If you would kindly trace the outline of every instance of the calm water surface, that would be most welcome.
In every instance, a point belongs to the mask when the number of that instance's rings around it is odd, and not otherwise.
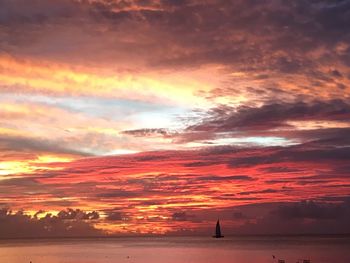
[[[133,263],[158,263],[162,262],[177,263],[221,263],[267,263],[274,262],[272,255],[290,262],[294,263],[301,259],[310,259],[312,263],[350,263],[350,237],[242,237],[218,239],[195,237],[163,237],[161,238],[129,238],[95,239],[25,240],[0,240],[0,263],[7,263],[53,263],[115,263],[120,262]]]

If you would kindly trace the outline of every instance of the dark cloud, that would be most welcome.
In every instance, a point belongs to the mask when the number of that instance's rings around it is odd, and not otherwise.
[[[260,155],[255,155],[239,158],[232,159],[229,166],[234,167],[246,167],[265,164],[281,163],[286,162],[301,162],[338,161],[344,161],[349,160],[350,156],[350,147],[326,147],[328,148],[316,147],[308,148],[308,144],[304,144],[300,145],[294,146],[287,148],[277,147],[270,151],[265,149],[265,153]]]
[[[250,181],[254,180],[254,178],[250,176],[243,175],[225,176],[217,176],[213,175],[211,176],[205,176],[197,177],[196,179],[197,181],[201,180],[206,181],[228,181],[226,182],[233,181]]]
[[[107,215],[106,219],[110,221],[120,221],[124,219],[125,217],[122,212],[116,211],[112,212],[109,212]]]
[[[302,171],[299,169],[287,167],[269,167],[268,168],[264,168],[260,169],[268,173],[285,173],[283,174],[290,173],[294,173]]]
[[[191,214],[187,214],[189,213],[182,211],[180,212],[176,212],[172,214],[172,220],[177,221],[191,221],[196,220],[196,216]]]
[[[228,132],[250,130],[269,130],[275,128],[289,126],[286,121],[327,120],[333,120],[348,121],[350,118],[350,105],[346,101],[338,100],[334,100],[326,102],[322,101],[287,103],[280,103],[266,104],[260,107],[251,107],[243,106],[235,108],[223,105],[212,109],[208,112],[208,117],[198,124],[188,127],[188,130],[205,132],[209,131],[222,132]]]
[[[21,137],[10,136],[4,135],[0,135],[0,150],[9,152],[14,151],[17,153],[23,152],[34,153],[49,153],[66,154],[82,156],[87,156],[91,155],[91,154],[62,145],[62,142],[58,142],[40,139]]]
[[[103,193],[98,194],[97,197],[106,198],[116,198],[120,197],[123,198],[127,197],[131,198],[132,197],[136,197],[141,195],[142,194],[136,191],[132,191],[118,190],[111,190],[111,191]]]
[[[192,162],[184,164],[185,167],[204,167],[212,165],[216,165],[220,162],[214,160],[212,161],[196,162]]]
[[[22,187],[39,188],[43,186],[38,182],[37,183],[36,178],[27,178],[23,177],[21,178],[14,178],[4,179],[0,181],[0,187]]]
[[[273,211],[276,215],[282,217],[280,218],[289,220],[296,219],[338,219],[344,216],[346,212],[349,213],[350,211],[345,211],[350,209],[346,206],[349,204],[335,204],[319,203],[312,201],[303,201],[305,202],[287,204],[279,207],[277,210]]]
[[[92,220],[100,218],[98,212],[95,211],[91,212],[85,212],[79,209],[73,210],[75,209],[68,208],[68,209],[60,211],[57,215],[58,218],[64,220],[68,220],[66,219],[73,220]]]
[[[0,238],[26,238],[30,237],[34,238],[43,237],[68,237],[99,236],[103,234],[103,232],[95,228],[93,222],[99,217],[97,212],[85,212],[78,210],[69,209],[65,211],[60,211],[59,215],[55,216],[51,214],[47,213],[42,217],[38,217],[38,215],[43,214],[43,211],[39,211],[33,216],[26,215],[21,211],[14,213],[7,209],[0,209]]]
[[[264,190],[252,191],[248,191],[240,192],[237,194],[242,195],[249,195],[254,194],[252,195],[261,194],[265,194],[276,193],[285,191],[285,190],[269,189],[262,189]]]
[[[141,156],[136,157],[136,160],[142,162],[156,161],[160,161],[165,159],[168,157],[164,155],[158,155],[150,153],[151,154],[148,154]]]
[[[299,73],[305,65],[310,68],[318,66],[316,62],[303,54],[308,51],[326,46],[328,51],[323,57],[338,56],[333,50],[339,42],[348,42],[349,38],[348,23],[349,2],[345,1],[330,4],[323,1],[295,1],[288,3],[279,0],[267,1],[225,1],[221,0],[211,1],[132,1],[55,1],[24,0],[8,1],[2,0],[1,4],[0,22],[4,26],[12,45],[1,43],[4,49],[13,53],[24,52],[35,54],[35,48],[43,47],[42,52],[55,53],[69,59],[68,55],[75,56],[75,52],[86,54],[88,58],[97,60],[103,52],[93,52],[102,48],[111,50],[108,55],[115,59],[123,57],[122,52],[126,52],[128,58],[134,58],[141,55],[152,66],[191,66],[203,64],[223,64],[246,70],[256,69],[278,71],[285,73]],[[66,48],[59,47],[57,43],[49,50],[48,45],[53,44],[48,37],[52,27],[61,35],[60,44]],[[68,30],[64,33],[61,29],[73,29],[74,23],[83,21],[90,27],[83,27],[81,32]],[[124,41],[119,37],[121,33],[127,34],[132,26],[135,41]],[[25,47],[30,38],[35,40],[30,47]],[[25,36],[21,37],[10,34],[11,30]],[[79,38],[89,38],[90,42],[79,42]],[[97,41],[102,38],[106,40],[102,46]],[[38,35],[39,30],[45,30],[46,34]],[[113,44],[120,52],[111,49]],[[75,46],[79,43],[81,49]],[[105,53],[103,58],[108,59]]]
[[[241,225],[229,228],[230,232],[238,234],[319,234],[340,234],[349,233],[350,229],[348,223],[350,216],[349,202],[343,198],[332,199],[332,203],[317,201],[306,201],[287,203],[258,204],[236,207],[233,215],[233,219],[243,221]]]
[[[158,136],[164,136],[168,135],[168,131],[166,129],[162,129],[158,128],[156,129],[142,129],[132,130],[128,130],[121,132],[124,134],[133,136],[137,137],[141,137]]]
[[[332,76],[333,75],[335,77],[340,78],[344,77],[343,76],[339,71],[335,69],[336,70],[333,70],[330,72]]]
[[[26,25],[31,24],[42,26],[44,26],[49,23],[57,23],[57,20],[66,19],[71,17],[78,12],[74,9],[79,6],[73,1],[66,0],[60,1],[50,1],[50,2],[34,0],[27,1],[23,0],[2,0],[0,3],[0,24],[4,26],[8,26],[17,27]]]

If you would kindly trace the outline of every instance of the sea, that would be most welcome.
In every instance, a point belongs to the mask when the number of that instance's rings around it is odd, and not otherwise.
[[[350,236],[248,236],[244,237],[227,237],[220,239],[209,237],[131,237],[109,238],[88,238],[50,239],[0,240],[0,263],[117,263],[121,262],[130,263],[246,263],[267,263],[278,262],[278,259],[284,259],[286,263],[302,263],[305,258],[312,263],[350,263]]]

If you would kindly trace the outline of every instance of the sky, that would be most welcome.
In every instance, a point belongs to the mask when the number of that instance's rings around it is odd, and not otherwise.
[[[0,238],[19,237],[134,235],[213,235],[216,220],[220,218],[224,235],[261,234],[350,234],[350,40],[350,1],[215,0],[0,0]]]

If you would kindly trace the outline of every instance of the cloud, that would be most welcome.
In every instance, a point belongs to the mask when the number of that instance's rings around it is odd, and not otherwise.
[[[169,132],[165,129],[158,128],[156,129],[144,129],[130,130],[122,131],[123,134],[129,135],[137,137],[142,137],[159,136],[166,136],[168,133]]]
[[[262,189],[264,190],[254,191],[248,191],[240,192],[237,194],[242,195],[248,195],[255,194],[253,195],[260,194],[266,194],[275,193],[279,193],[283,192],[283,190],[271,189]]]
[[[86,212],[82,211],[79,209],[73,210],[75,209],[68,208],[68,209],[60,211],[57,215],[58,218],[64,220],[76,220],[74,219],[81,220],[92,220],[100,218],[98,212],[95,211],[91,212]]]
[[[91,154],[78,150],[67,147],[61,145],[63,144],[59,142],[36,138],[30,138],[22,136],[16,136],[0,135],[0,149],[7,152],[11,151],[29,153],[38,154],[42,153],[61,154],[74,155],[82,157],[83,156],[87,156],[91,155]]]
[[[172,214],[172,220],[177,221],[191,221],[195,220],[194,221],[198,220],[195,215],[191,215],[183,211],[181,212],[176,212]]]
[[[204,176],[196,178],[196,180],[211,181],[237,181],[248,181],[255,180],[251,177],[246,175],[242,175],[226,176],[221,176],[213,175],[211,176]]]
[[[259,131],[291,126],[287,121],[306,121],[310,120],[315,121],[323,120],[342,121],[348,121],[350,114],[350,106],[346,101],[338,100],[332,101],[314,101],[309,103],[305,102],[287,103],[277,103],[265,104],[260,107],[253,107],[243,106],[236,108],[223,105],[212,109],[208,113],[208,117],[203,120],[198,124],[188,127],[188,130],[208,132],[212,131],[221,132],[229,132],[249,130],[255,130]]]
[[[66,60],[85,55],[85,59],[98,61],[105,60],[124,61],[128,58],[133,62],[142,59],[154,66],[195,66],[201,64],[223,64],[249,70],[266,68],[285,73],[295,73],[305,66],[316,67],[318,63],[314,62],[309,56],[302,56],[307,52],[325,47],[329,50],[316,59],[323,60],[329,58],[337,44],[349,41],[349,33],[347,29],[349,4],[345,1],[338,2],[332,6],[323,3],[309,2],[282,3],[278,1],[253,3],[242,1],[224,1],[218,0],[205,3],[198,1],[161,1],[134,2],[106,1],[49,1],[31,1],[24,6],[21,1],[2,1],[2,24],[8,28],[24,34],[22,38],[10,37],[16,45],[12,45],[12,52],[20,52],[33,55],[36,47],[40,45],[43,49],[41,54],[58,57],[60,55]],[[86,21],[88,26],[80,27],[82,31],[74,30],[77,21]],[[37,40],[30,48],[25,46],[28,35]],[[53,27],[61,39],[51,38],[48,30]],[[37,35],[36,28],[44,30],[45,34]],[[132,44],[133,52],[126,48]],[[5,50],[9,50],[9,46],[5,46]],[[128,31],[132,26],[133,32]],[[97,41],[102,38],[102,43]],[[51,49],[47,48],[51,44]]]
[[[126,219],[126,217],[122,212],[118,211],[111,211],[107,213],[107,215],[106,220],[111,221],[121,221]]]
[[[117,190],[113,190],[108,192],[98,194],[97,197],[108,198],[114,198],[123,197],[121,198],[130,197],[136,197],[141,195],[142,194],[135,191],[131,191]]]
[[[346,204],[324,204],[311,201],[303,201],[305,202],[287,204],[279,207],[274,213],[284,219],[292,220],[295,219],[338,219],[344,216],[346,209]]]
[[[323,149],[320,147],[312,147],[308,148],[308,143],[303,145],[299,145],[286,148],[271,148],[270,152],[267,149],[263,150],[264,154],[232,159],[231,163],[229,165],[232,167],[241,167],[267,164],[289,162],[295,163],[296,162],[300,162],[337,161],[344,161],[349,159],[350,147],[331,147]]]
[[[102,235],[103,232],[95,228],[93,224],[98,217],[98,212],[85,212],[78,210],[69,209],[60,211],[57,216],[47,213],[42,217],[37,217],[45,212],[39,211],[33,216],[26,215],[21,211],[14,213],[6,209],[0,209],[0,238],[26,238],[33,237],[37,238],[40,237],[69,237],[98,236]]]
[[[87,212],[80,210],[66,209],[55,216],[57,220],[70,221],[96,221],[96,227],[114,223],[113,233],[125,234],[136,229],[142,233],[150,233],[163,231],[171,235],[174,229],[191,229],[198,234],[210,231],[218,216],[224,220],[228,233],[284,233],[284,228],[296,233],[305,233],[307,227],[302,220],[315,220],[310,229],[315,233],[327,233],[328,229],[319,227],[319,220],[332,220],[336,217],[342,220],[347,213],[343,205],[336,206],[325,202],[343,201],[349,190],[347,179],[347,167],[343,162],[348,159],[347,148],[314,143],[285,147],[254,148],[224,147],[211,147],[199,150],[146,152],[128,155],[98,157],[83,159],[61,164],[59,171],[40,170],[33,174],[22,174],[22,178],[4,180],[0,181],[0,200],[6,199],[5,205],[18,209],[30,209],[33,198],[38,210],[46,210],[54,207],[62,210],[66,205],[59,200],[67,196],[74,200],[73,207],[100,207],[98,213],[106,216],[97,217],[97,213]],[[272,218],[276,222],[277,228],[267,225]],[[293,221],[291,227],[286,228],[284,221]],[[250,205],[255,208],[250,210],[243,207]],[[157,230],[151,227],[153,223],[158,226]],[[187,165],[197,162],[201,165]],[[124,228],[118,228],[121,221]],[[305,204],[302,200],[312,200]],[[232,215],[237,212],[244,215]],[[43,218],[40,213],[37,218]]]
[[[347,223],[350,218],[349,203],[343,199],[343,202],[339,203],[326,203],[310,201],[306,201],[290,203],[284,203],[275,205],[275,207],[265,208],[265,212],[260,216],[256,214],[242,225],[233,230],[234,232],[243,234],[321,234],[340,234],[349,233],[350,229]],[[248,209],[256,209],[253,207]]]

